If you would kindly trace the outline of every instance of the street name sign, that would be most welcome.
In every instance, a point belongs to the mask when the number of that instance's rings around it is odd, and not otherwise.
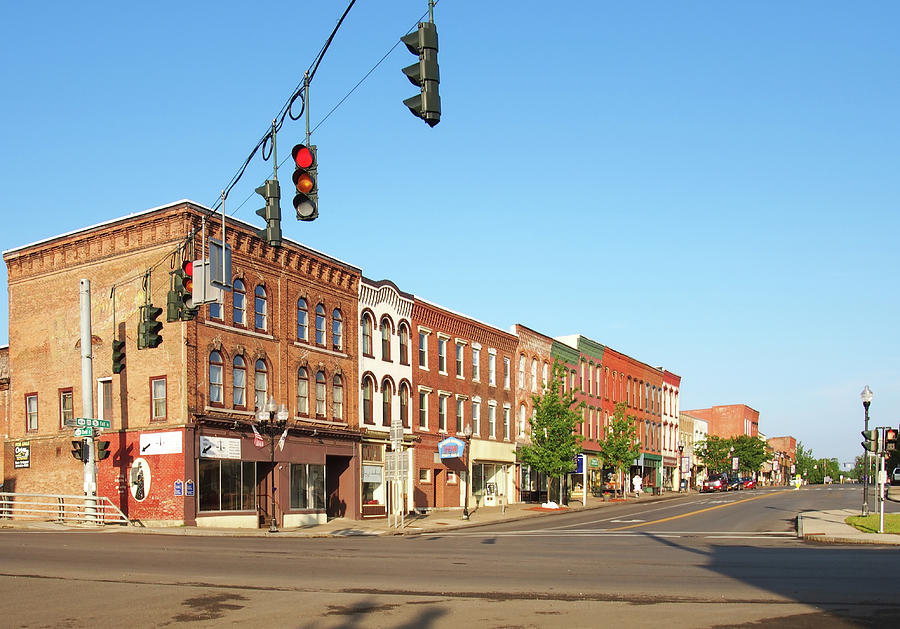
[[[110,428],[111,426],[110,420],[87,418],[75,418],[75,426],[82,427],[105,428]],[[66,425],[70,425],[67,421],[71,421],[66,419]]]

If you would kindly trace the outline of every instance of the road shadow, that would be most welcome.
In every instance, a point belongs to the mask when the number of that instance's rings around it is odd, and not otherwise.
[[[332,617],[337,616],[344,617],[344,621],[338,625],[333,625],[338,629],[352,629],[358,627],[387,626],[383,614],[402,607],[403,603],[390,603],[378,602],[374,598],[360,601],[349,606],[329,605],[322,617]],[[426,628],[434,625],[437,620],[449,612],[433,603],[429,603],[410,619],[400,624],[390,624],[395,629],[407,629]],[[321,625],[317,623],[305,625],[306,629],[313,629]]]

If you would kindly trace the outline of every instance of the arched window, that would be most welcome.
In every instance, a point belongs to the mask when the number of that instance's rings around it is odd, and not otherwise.
[[[246,326],[246,318],[245,287],[244,282],[240,279],[235,279],[233,285],[233,322],[235,325]]]
[[[342,349],[342,316],[339,309],[334,309],[332,315],[332,349],[336,351]]]
[[[408,327],[404,324],[399,325],[399,335],[400,355],[399,360],[400,364],[407,365],[409,364],[408,348],[409,346],[409,332]]]
[[[362,318],[361,327],[362,351],[363,355],[369,356],[373,356],[372,339],[372,327],[373,329],[372,321],[368,313],[364,313]]]
[[[407,385],[404,382],[400,387],[399,398],[400,396],[400,420],[405,428],[410,428],[409,419],[409,390]]]
[[[382,359],[387,361],[391,360],[390,350],[391,332],[389,321],[386,318],[381,320],[380,328],[381,340],[381,351]]]
[[[526,433],[526,408],[525,404],[520,404],[518,418],[518,436],[523,437]]]
[[[322,304],[318,304],[316,308],[316,338],[315,343],[320,346],[325,346],[325,309]]]
[[[297,411],[299,415],[308,415],[309,411],[309,381],[308,372],[305,367],[300,367],[298,371],[297,384]]]
[[[308,330],[308,308],[306,300],[303,298],[299,298],[297,304],[297,336],[298,340],[304,341],[308,340],[307,336]]]
[[[326,381],[324,371],[318,371],[316,375],[316,413],[317,417],[324,417],[326,413]]]
[[[369,377],[365,377],[363,381],[363,422],[366,424],[373,424],[372,406],[373,390],[372,381]]]
[[[525,355],[521,354],[519,357],[518,366],[518,387],[524,389],[525,385],[524,383],[525,375]]]
[[[532,359],[531,370],[531,391],[537,391],[537,373],[538,363],[537,359]]]
[[[265,287],[259,284],[255,289],[254,298],[254,321],[255,329],[259,331],[267,331],[267,297]]]
[[[260,359],[255,362],[255,409],[261,409],[265,408],[268,399],[267,380],[267,367],[264,360]]]
[[[542,380],[542,386],[545,390],[548,386],[549,372],[549,363],[545,362],[543,363]]]
[[[391,422],[392,387],[390,381],[386,380],[382,382],[382,409],[383,413],[382,418],[382,422],[384,426],[390,426]]]
[[[223,360],[221,354],[217,351],[212,351],[209,356],[209,401],[211,405],[223,405]]]
[[[246,406],[246,365],[242,356],[236,355],[233,361],[233,406],[242,408]]]
[[[341,376],[336,374],[333,378],[333,393],[332,397],[333,407],[333,418],[336,420],[341,420],[343,416],[342,414],[343,410],[342,408],[343,400],[343,388]]]

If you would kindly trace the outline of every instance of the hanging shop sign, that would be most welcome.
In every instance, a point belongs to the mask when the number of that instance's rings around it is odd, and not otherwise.
[[[14,444],[14,468],[17,469],[30,468],[30,441],[16,441]]]
[[[463,456],[465,448],[465,442],[455,437],[448,437],[437,444],[439,455],[441,459],[454,458],[460,458]]]

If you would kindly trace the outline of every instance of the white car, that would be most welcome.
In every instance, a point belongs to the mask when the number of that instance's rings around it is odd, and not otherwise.
[[[890,485],[900,485],[900,467],[895,467],[892,472],[890,479]]]

